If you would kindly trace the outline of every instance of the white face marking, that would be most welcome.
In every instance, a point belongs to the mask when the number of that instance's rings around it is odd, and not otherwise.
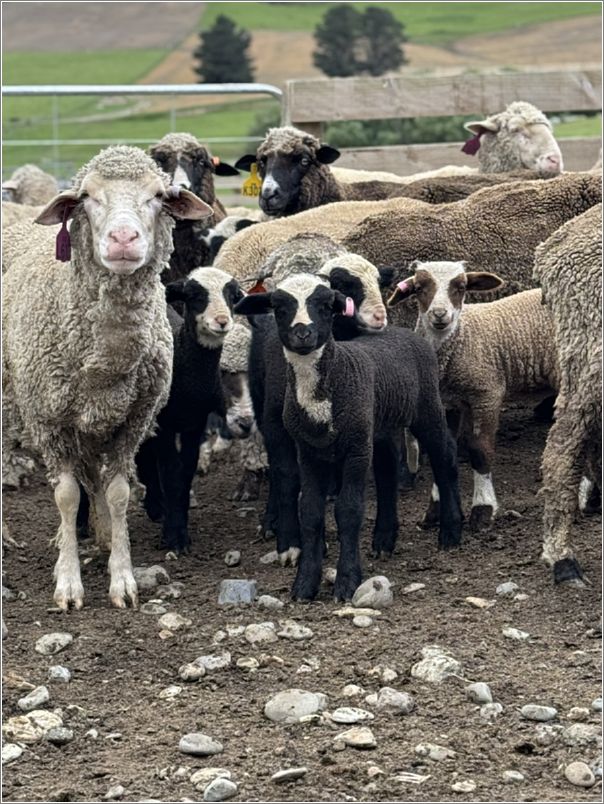
[[[233,317],[223,293],[224,286],[232,280],[232,276],[225,272],[212,267],[204,267],[196,269],[190,273],[188,278],[196,281],[208,291],[209,299],[205,310],[196,317],[197,337],[199,344],[207,348],[217,348],[222,345],[225,336],[234,326]],[[224,328],[219,324],[223,319],[227,319]]]
[[[483,474],[473,471],[474,481],[474,487],[472,507],[479,506],[491,506],[493,510],[493,516],[498,509],[498,505],[493,485],[491,473]]]
[[[330,399],[317,400],[315,396],[320,377],[317,365],[322,355],[324,347],[321,347],[308,355],[299,355],[284,348],[285,357],[292,367],[295,375],[295,388],[297,402],[305,411],[310,419],[321,424],[329,424],[332,420],[332,405]]]
[[[338,267],[346,269],[350,274],[360,280],[364,290],[364,298],[357,312],[358,318],[369,328],[378,331],[382,330],[387,324],[386,309],[381,296],[380,285],[380,276],[378,270],[373,264],[356,254],[345,254],[327,261],[321,268],[320,275],[328,277],[333,269]]]
[[[263,180],[262,185],[261,192],[266,193],[279,192],[280,186],[278,182],[274,178],[271,173],[268,173]]]
[[[449,286],[452,280],[465,272],[465,266],[463,262],[417,262],[415,270],[428,272],[436,286],[436,291],[430,305],[426,311],[420,308],[419,317],[422,323],[423,329],[432,343],[437,348],[456,331],[459,323],[459,318],[463,308],[463,301],[460,307],[456,307],[452,302],[449,296]],[[435,315],[436,311],[446,313],[440,320],[449,324],[445,329],[438,329],[433,326],[434,322],[440,319]]]
[[[188,176],[186,172],[180,163],[181,153],[179,152],[176,156],[177,162],[177,166],[174,173],[173,182],[174,185],[183,187],[187,189],[191,189],[191,183]]]
[[[581,512],[585,511],[589,497],[594,487],[594,482],[588,478],[583,476],[580,483],[578,496],[579,500],[579,508]]]
[[[318,286],[328,286],[328,282],[325,278],[310,274],[294,274],[286,279],[278,285],[279,289],[285,291],[295,299],[297,303],[297,311],[291,323],[292,328],[296,324],[302,324],[307,325],[311,323],[311,318],[308,312],[307,305],[307,301]]]

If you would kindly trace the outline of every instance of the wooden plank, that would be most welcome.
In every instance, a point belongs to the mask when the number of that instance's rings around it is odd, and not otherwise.
[[[498,112],[514,100],[527,100],[545,112],[560,111],[584,111],[601,109],[601,66],[592,66],[580,69],[535,69],[523,72],[489,73],[461,73],[441,75],[397,75],[375,78],[366,77],[298,80],[287,82],[285,118],[301,128],[305,122],[425,117],[429,116],[472,115],[481,116]]]
[[[336,166],[367,170],[379,170],[392,172],[402,176],[433,169],[449,164],[478,167],[477,157],[471,157],[461,152],[462,142],[454,143],[404,145],[374,148],[342,149],[342,156],[337,160]],[[596,161],[601,145],[600,138],[569,138],[558,140],[563,154],[565,171],[589,170]]]

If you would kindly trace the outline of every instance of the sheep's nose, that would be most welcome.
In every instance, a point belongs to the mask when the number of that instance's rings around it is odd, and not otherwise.
[[[127,245],[140,237],[140,233],[131,227],[126,226],[122,226],[109,232],[108,237],[113,241],[123,246]]]
[[[558,167],[560,164],[560,158],[556,155],[548,155],[547,158],[547,162],[554,166],[554,167]]]
[[[254,422],[253,417],[242,417],[237,419],[237,423],[240,429],[243,433],[248,434],[251,432]]]
[[[385,324],[387,319],[386,318],[386,311],[384,310],[373,311],[373,319],[376,324],[381,326]]]
[[[435,318],[439,319],[443,319],[447,314],[447,310],[444,308],[433,308],[432,312]]]
[[[229,317],[225,314],[220,314],[214,317],[214,319],[217,324],[223,329],[226,327],[229,322]]]

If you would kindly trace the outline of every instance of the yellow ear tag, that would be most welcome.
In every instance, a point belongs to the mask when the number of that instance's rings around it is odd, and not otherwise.
[[[252,163],[250,167],[250,177],[244,181],[241,192],[244,197],[259,197],[262,185],[262,179],[259,177],[257,169],[257,163]]]

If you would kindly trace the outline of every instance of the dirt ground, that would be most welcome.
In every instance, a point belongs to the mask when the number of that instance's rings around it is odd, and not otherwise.
[[[18,674],[35,685],[45,683],[49,665],[60,663],[74,672],[70,684],[50,683],[51,706],[60,707],[75,740],[61,748],[39,742],[3,770],[3,801],[99,801],[114,784],[124,785],[126,800],[203,800],[188,780],[157,775],[165,767],[227,767],[240,788],[235,800],[268,801],[452,801],[601,801],[601,788],[572,788],[559,768],[573,759],[595,760],[597,747],[567,748],[561,740],[546,748],[535,742],[536,724],[521,719],[518,709],[528,702],[555,706],[565,727],[571,706],[585,706],[600,695],[600,517],[580,520],[575,529],[575,547],[592,585],[584,589],[554,587],[549,572],[539,563],[541,506],[535,495],[539,481],[539,460],[548,427],[532,421],[531,405],[509,405],[500,431],[495,480],[502,512],[489,537],[465,533],[463,549],[444,554],[436,550],[436,534],[416,528],[429,492],[429,472],[423,468],[417,490],[400,496],[400,544],[388,563],[368,559],[372,502],[363,536],[364,575],[385,574],[395,585],[395,604],[368,630],[336,617],[328,586],[312,605],[292,604],[287,597],[294,570],[259,563],[259,558],[274,546],[256,540],[257,515],[264,499],[240,505],[226,499],[237,483],[238,469],[230,464],[197,481],[198,508],[192,510],[193,555],[172,562],[156,549],[158,530],[137,508],[129,512],[134,565],[162,564],[173,580],[184,582],[184,597],[170,602],[169,609],[193,620],[192,627],[166,640],[159,639],[158,615],[110,609],[105,560],[97,558],[82,567],[87,603],[82,611],[64,614],[52,609],[54,548],[48,546],[58,521],[50,490],[39,475],[27,491],[4,493],[4,515],[14,537],[27,543],[21,551],[9,547],[4,560],[7,586],[26,595],[3,606],[9,636],[3,643],[3,674]],[[278,691],[294,686],[327,694],[329,711],[344,705],[368,706],[361,699],[342,699],[341,687],[352,682],[373,693],[384,684],[366,673],[377,664],[395,669],[399,677],[389,686],[413,694],[417,708],[406,717],[378,713],[370,725],[378,742],[375,751],[333,751],[334,730],[326,723],[282,727],[263,717],[264,703]],[[281,658],[251,674],[235,666],[237,658],[263,653],[238,636],[213,646],[213,634],[224,626],[278,619],[255,605],[228,611],[217,606],[219,581],[228,577],[256,578],[259,594],[274,594],[286,603],[278,618],[293,618],[315,632],[310,642],[277,641],[263,650]],[[409,673],[423,646],[437,642],[462,662],[464,680],[488,682],[505,711],[491,724],[483,722],[463,692],[464,681],[453,678],[438,686],[419,681]],[[233,666],[209,674],[196,684],[179,681],[178,666],[202,654],[226,650],[232,652]],[[181,735],[200,730],[224,743],[223,754],[198,760],[177,752]],[[72,633],[75,641],[62,653],[46,658],[34,652],[34,642],[44,633],[65,630]],[[419,742],[434,742],[454,749],[456,757],[439,762],[419,758],[413,750]],[[303,765],[309,769],[304,779],[277,787],[269,777],[279,769]],[[529,598],[521,602],[495,596],[496,585],[513,579]],[[4,683],[3,718],[19,713],[15,703],[23,693]],[[420,787],[393,780],[403,770],[430,776]],[[514,642],[501,636],[506,625],[530,632],[529,642]],[[451,791],[452,782],[468,779],[476,781],[476,791],[466,796]],[[242,551],[241,567],[229,570],[222,559],[229,548]],[[460,466],[465,510],[471,498],[469,466]],[[157,696],[169,684],[182,684],[183,692],[171,702]],[[519,770],[527,780],[511,785],[501,783],[504,770]],[[491,607],[478,610],[464,601],[467,595],[495,601]],[[401,588],[414,581],[425,584],[424,590],[403,596]],[[335,566],[336,546],[332,532],[327,566]],[[312,672],[299,673],[304,659],[318,659]],[[370,780],[366,768],[377,764],[385,773]],[[96,740],[85,735],[92,727],[100,732]],[[598,725],[601,716],[592,712],[589,722]]]

